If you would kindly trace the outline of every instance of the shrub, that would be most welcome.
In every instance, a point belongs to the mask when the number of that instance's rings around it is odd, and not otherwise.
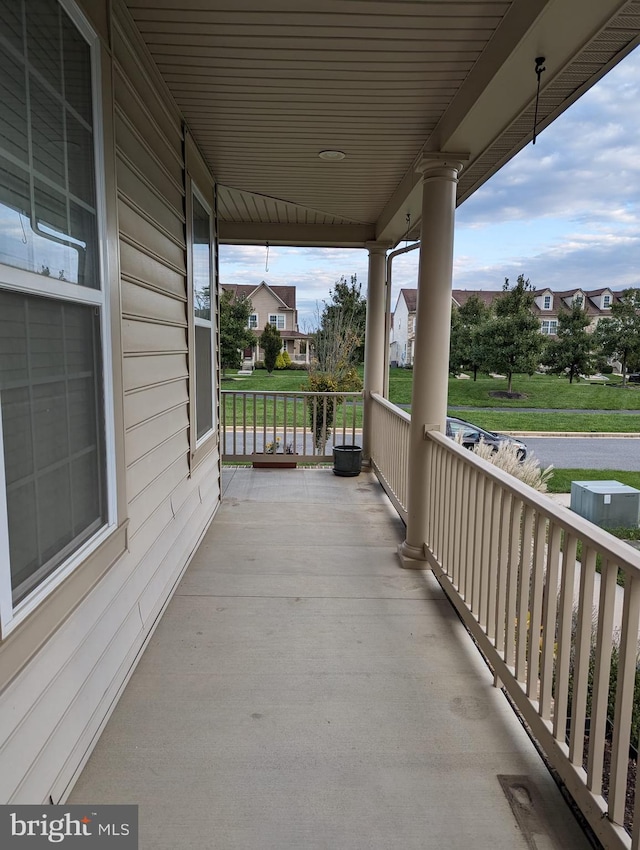
[[[532,487],[539,492],[546,492],[549,480],[553,473],[553,465],[541,470],[539,463],[535,458],[529,457],[523,462],[518,459],[518,448],[514,443],[502,442],[496,451],[482,440],[473,450],[476,455],[517,478],[524,483]],[[462,434],[456,435],[456,441],[461,444]]]
[[[278,355],[275,362],[275,370],[281,370],[288,369],[291,365],[291,359],[287,351],[281,351]]]
[[[358,392],[362,390],[362,381],[355,367],[351,367],[343,370],[339,378],[332,374],[312,371],[309,374],[307,383],[302,385],[301,390],[308,392],[334,393],[340,391],[349,392]],[[342,401],[341,397],[331,396],[333,397],[323,399],[320,403],[310,400],[308,406],[310,426],[314,434],[315,444],[318,449],[322,449],[326,443],[333,425],[335,404]]]
[[[316,403],[313,398],[308,400],[308,410],[310,426],[314,434],[315,445],[319,449],[324,448],[332,426],[334,415],[335,398],[333,396]],[[308,376],[308,381],[302,388],[305,392],[333,393],[338,391],[338,385],[335,379],[329,375],[322,373],[313,373]]]

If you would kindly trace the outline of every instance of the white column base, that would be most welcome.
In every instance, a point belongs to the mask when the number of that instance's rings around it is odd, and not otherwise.
[[[424,547],[414,547],[408,544],[406,540],[398,546],[397,551],[402,569],[421,570],[430,570],[431,568],[426,559],[424,551]]]

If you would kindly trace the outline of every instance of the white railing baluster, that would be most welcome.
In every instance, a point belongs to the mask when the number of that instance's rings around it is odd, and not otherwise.
[[[561,584],[557,633],[557,647],[556,680],[554,693],[555,705],[553,724],[554,735],[556,739],[564,744],[566,736],[568,702],[569,674],[572,646],[572,623],[577,539],[575,535],[565,532],[562,555]]]
[[[513,497],[511,493],[504,491],[501,506],[500,513],[498,553],[497,590],[495,609],[496,623],[496,634],[495,643],[496,649],[505,660],[507,596],[509,555],[509,543],[510,535]]]
[[[609,797],[609,818],[614,823],[623,824],[627,790],[628,758],[633,701],[636,674],[638,647],[638,635],[640,615],[640,577],[627,573],[625,577],[622,631],[620,639],[615,705]]]
[[[511,505],[510,526],[507,563],[507,586],[505,616],[505,661],[509,667],[514,667],[516,654],[517,598],[520,550],[520,533],[522,509],[522,500],[514,498]]]
[[[529,639],[529,628],[530,610],[529,606],[530,594],[531,561],[532,547],[532,535],[534,512],[531,506],[525,504],[523,521],[521,527],[519,543],[520,549],[517,601],[516,665],[516,678],[521,682],[526,682],[526,668],[527,646]]]
[[[487,633],[492,640],[496,642],[496,601],[498,593],[499,550],[501,523],[501,503],[502,491],[498,485],[494,484],[492,488],[491,521],[491,527],[489,531],[488,573],[486,607],[486,624]]]
[[[535,527],[533,549],[531,588],[531,602],[529,622],[529,636],[527,666],[527,694],[531,700],[538,700],[539,694],[539,688],[542,622],[542,610],[544,583],[544,568],[547,525],[546,518],[537,512],[535,519]]]
[[[543,719],[549,721],[551,717],[551,707],[553,691],[553,670],[556,648],[556,632],[558,597],[558,584],[561,537],[562,532],[559,526],[551,522],[548,529],[546,568],[543,603],[542,648],[540,697],[540,714]]]
[[[571,711],[570,760],[578,767],[583,767],[583,760],[585,729],[585,716],[587,699],[591,645],[593,626],[593,597],[596,556],[595,550],[585,546],[583,540],[583,548],[580,573],[580,584],[575,645],[575,660],[573,676],[573,689]]]
[[[588,774],[587,785],[595,795],[600,795],[602,790],[605,744],[607,729],[607,715],[610,679],[617,580],[617,565],[607,561],[602,565],[598,611],[598,621],[596,639],[590,733],[589,737]]]

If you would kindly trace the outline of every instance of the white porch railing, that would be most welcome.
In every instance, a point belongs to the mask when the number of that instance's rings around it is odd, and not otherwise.
[[[332,461],[334,445],[358,443],[361,433],[362,409],[362,392],[320,393],[305,392],[221,391],[221,432],[223,441],[222,460],[228,462],[268,462],[275,465],[284,465],[292,462],[313,463]]]
[[[371,431],[371,464],[385,491],[405,523],[407,519],[409,444],[409,432],[411,419],[409,414],[394,405],[379,395],[372,394]]]
[[[640,623],[640,552],[479,458],[438,432],[429,432],[428,517],[424,555],[508,694],[605,848],[640,848],[640,793],[635,800],[635,812],[629,810],[635,794],[635,763],[629,759],[633,704],[640,705],[638,642]],[[406,480],[409,461],[408,440],[409,416],[376,395],[373,415],[372,466],[402,516],[406,516]]]
[[[433,432],[426,435],[431,447],[426,555],[436,575],[508,693],[600,840],[609,848],[639,848],[640,812],[626,813],[628,782],[635,784],[635,770],[629,771],[629,750],[637,666],[640,617],[640,555],[629,546],[455,444],[443,434]],[[623,827],[634,820],[633,837]],[[616,584],[620,574],[624,589]],[[612,666],[612,652],[618,661]]]

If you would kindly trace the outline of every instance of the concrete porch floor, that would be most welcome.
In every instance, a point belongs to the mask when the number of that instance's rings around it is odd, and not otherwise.
[[[431,573],[401,571],[395,551],[404,529],[373,474],[338,479],[328,470],[225,469],[222,504],[70,797],[69,803],[139,803],[141,850],[526,850],[580,850],[590,847],[538,755]],[[497,776],[524,777],[532,784],[533,804],[523,806],[519,825]]]

